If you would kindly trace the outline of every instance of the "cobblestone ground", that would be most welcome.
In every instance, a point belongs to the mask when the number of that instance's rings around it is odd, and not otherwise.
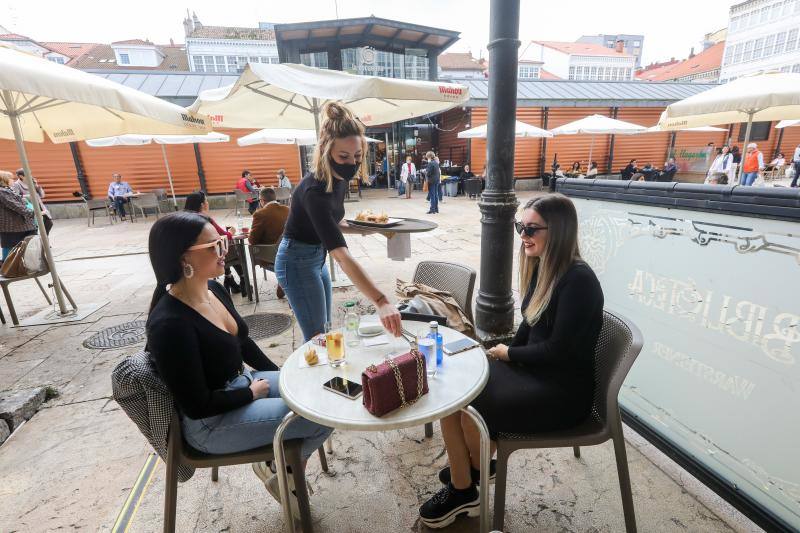
[[[15,328],[0,326],[0,393],[48,384],[59,392],[0,448],[0,531],[111,530],[152,448],[111,398],[110,372],[123,357],[143,347],[141,343],[121,349],[86,349],[81,343],[95,332],[121,323],[143,318],[155,283],[145,250],[151,220],[107,226],[103,220],[88,229],[84,220],[57,220],[52,236],[59,272],[78,303],[108,303],[81,323]],[[335,477],[322,475],[316,458],[309,461],[308,478],[313,489],[314,518],[317,531],[417,531],[425,528],[418,524],[417,507],[439,488],[436,474],[446,461],[438,427],[433,439],[423,439],[423,428],[383,433],[335,432],[335,454],[329,459]],[[573,459],[571,449],[519,452],[511,460],[506,525],[508,531],[622,531],[623,521],[612,447],[604,445],[583,450],[581,460]],[[365,207],[395,215],[431,219],[440,224],[434,232],[412,236],[413,259],[401,263],[387,259],[385,238],[377,236],[347,238],[351,252],[390,295],[396,279],[409,280],[419,259],[444,259],[479,267],[480,213],[476,202],[463,198],[446,198],[439,215],[426,215],[427,206],[419,193],[411,201],[398,199],[383,191],[370,191],[361,202],[347,204],[348,216]],[[749,531],[757,528],[718,501],[686,473],[675,468],[634,433],[628,432],[628,452],[640,531]],[[179,488],[178,531],[280,531],[283,525],[279,507],[246,465],[221,469],[218,483],[211,482],[209,471],[201,471]],[[159,461],[129,527],[131,531],[151,532],[161,530],[165,467]],[[260,280],[261,304],[242,301],[238,308],[243,315],[266,311],[291,313],[286,301],[276,299],[274,276]],[[47,305],[32,280],[10,286],[21,319],[39,312]],[[296,326],[281,335],[258,341],[270,357],[281,363],[297,345],[301,336]],[[477,520],[459,520],[450,531],[477,531]],[[212,213],[222,223],[236,223],[231,210]],[[335,294],[339,300],[353,294],[344,288]],[[521,193],[522,203],[535,193]]]

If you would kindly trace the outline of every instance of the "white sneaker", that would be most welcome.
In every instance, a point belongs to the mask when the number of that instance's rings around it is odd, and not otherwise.
[[[294,481],[291,475],[288,479],[289,489],[289,501],[292,517],[293,515],[294,520],[300,521],[300,517],[299,506],[294,486]],[[270,495],[280,504],[281,500],[279,482],[277,474],[274,474],[269,478],[265,484],[265,486]]]

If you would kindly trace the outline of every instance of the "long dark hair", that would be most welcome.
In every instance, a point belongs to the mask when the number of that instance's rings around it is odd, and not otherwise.
[[[534,273],[538,271],[537,283],[529,302],[523,313],[525,320],[531,325],[535,324],[549,304],[556,285],[563,275],[574,262],[581,259],[578,242],[578,219],[575,206],[569,198],[559,193],[552,193],[529,200],[523,208],[535,210],[546,223],[549,233],[544,252],[540,257],[529,257],[525,255],[523,243],[519,249],[519,285],[520,294],[524,294],[529,288]]]
[[[148,246],[149,256],[156,279],[156,287],[154,291],[149,310],[150,313],[167,290],[167,286],[180,280],[183,274],[181,258],[188,248],[194,244],[208,222],[207,218],[193,212],[175,212],[158,219],[151,228],[149,235]]]
[[[187,195],[186,200],[184,206],[184,210],[193,212],[197,213],[201,210],[202,205],[206,200],[206,194],[202,191],[196,191]]]

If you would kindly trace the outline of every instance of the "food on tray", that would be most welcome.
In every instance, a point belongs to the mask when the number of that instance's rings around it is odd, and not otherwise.
[[[310,346],[304,354],[306,363],[310,366],[313,366],[319,363],[319,358],[317,353],[315,349]]]
[[[356,221],[373,223],[384,224],[388,223],[389,219],[388,215],[386,213],[382,213],[379,215],[370,210],[369,208],[358,213],[355,219]]]

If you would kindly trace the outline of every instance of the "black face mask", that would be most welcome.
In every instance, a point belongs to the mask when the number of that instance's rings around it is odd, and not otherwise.
[[[348,181],[352,179],[356,174],[360,165],[356,164],[341,164],[336,162],[335,160],[331,159],[331,166],[334,171],[340,176],[344,179]]]

